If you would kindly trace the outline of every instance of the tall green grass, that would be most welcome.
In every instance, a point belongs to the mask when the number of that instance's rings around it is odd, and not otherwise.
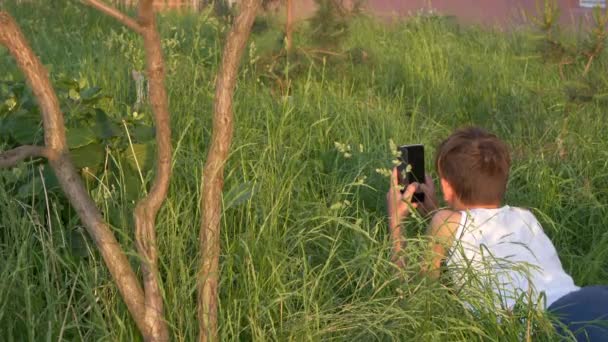
[[[509,204],[533,208],[558,250],[563,263],[578,285],[608,283],[608,156],[606,104],[599,99],[581,104],[569,104],[556,66],[543,63],[535,41],[524,31],[505,32],[463,27],[442,19],[422,17],[388,25],[364,18],[353,20],[345,48],[363,48],[369,56],[365,63],[353,63],[347,58],[310,61],[302,73],[294,76],[289,97],[271,89],[275,85],[260,78],[264,68],[254,62],[265,42],[263,33],[251,38],[259,49],[246,52],[235,100],[235,136],[226,172],[222,242],[220,298],[220,325],[222,340],[520,340],[529,335],[538,340],[552,340],[552,332],[542,314],[530,307],[511,314],[494,310],[467,311],[465,303],[488,304],[490,294],[480,291],[462,298],[448,286],[415,277],[403,282],[389,261],[389,247],[383,202],[387,180],[375,170],[391,166],[389,143],[423,143],[431,147],[457,127],[470,124],[484,126],[506,140],[512,148],[514,160],[507,198]],[[139,335],[100,258],[76,219],[65,223],[55,219],[64,201],[58,196],[18,201],[4,184],[11,171],[1,171],[0,176],[0,329],[1,340],[137,340]],[[158,236],[166,315],[174,340],[189,341],[197,336],[195,293],[198,252],[200,178],[210,134],[214,79],[221,53],[224,25],[207,14],[166,14],[159,19],[167,60],[167,78],[174,136],[174,173],[167,201],[158,218]],[[113,98],[106,110],[120,118],[120,108],[135,102],[134,85],[128,75],[141,64],[140,40],[111,20],[75,2],[54,2],[4,6],[17,18],[34,49],[53,74],[82,75]],[[129,216],[124,216],[123,225],[112,227],[137,266]],[[131,206],[121,189],[105,192],[100,187],[92,194],[103,209],[112,201]],[[413,216],[405,232],[413,239],[409,253],[420,254],[419,235],[425,223]],[[606,58],[598,59],[591,77],[601,93],[606,91]],[[2,76],[20,74],[6,51],[0,50]],[[351,146],[350,156],[336,150],[335,142]],[[32,204],[42,201],[47,209],[40,213]],[[428,149],[427,169],[432,169],[432,148]],[[300,41],[305,44],[306,27],[300,28]],[[407,274],[414,274],[418,265],[412,264]]]

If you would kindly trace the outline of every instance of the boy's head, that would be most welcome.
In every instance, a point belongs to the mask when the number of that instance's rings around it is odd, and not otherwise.
[[[494,135],[478,127],[469,127],[456,131],[439,145],[436,156],[436,167],[440,177],[445,199],[452,207],[457,203],[466,206],[499,205],[502,201],[506,188],[511,160],[507,146]]]

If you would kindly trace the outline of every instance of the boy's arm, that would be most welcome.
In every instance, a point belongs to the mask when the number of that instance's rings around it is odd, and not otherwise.
[[[392,173],[390,187],[387,196],[387,208],[389,219],[389,227],[391,238],[392,249],[391,252],[392,256],[391,259],[398,267],[402,268],[405,266],[405,262],[401,257],[403,238],[402,240],[401,229],[402,220],[406,218],[409,213],[410,208],[417,208],[417,203],[411,203],[412,197],[417,188],[417,184],[410,184],[402,194],[399,188],[397,177],[397,170],[395,167]]]
[[[460,223],[461,216],[461,212],[444,209],[435,213],[427,230],[427,234],[430,239],[429,247],[431,254],[431,256],[423,261],[422,272],[434,279],[439,278],[441,263],[446,257],[449,249],[452,245],[454,241],[456,233]]]
[[[424,216],[428,215],[437,209],[437,202],[435,192],[434,184],[429,174],[425,175],[425,184],[412,183],[405,190],[403,194],[400,191],[398,184],[398,172],[395,167],[392,173],[389,191],[387,194],[387,207],[389,219],[389,228],[391,236],[392,254],[391,260],[400,268],[405,267],[405,260],[401,257],[403,245],[403,238],[401,232],[402,221],[409,213],[410,208],[418,208],[420,213]],[[424,203],[411,203],[412,196],[417,189],[425,193],[425,199]],[[438,213],[436,221],[439,221],[443,214]]]

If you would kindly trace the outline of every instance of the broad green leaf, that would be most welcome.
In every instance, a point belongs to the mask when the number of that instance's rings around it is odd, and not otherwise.
[[[77,88],[79,87],[78,82],[71,78],[67,77],[64,75],[57,80],[57,86],[64,89]]]
[[[126,223],[124,219],[124,213],[120,206],[114,205],[110,205],[107,210],[106,213],[106,219],[110,224],[111,225],[117,227],[126,226]]]
[[[141,197],[143,197],[143,193],[141,181],[137,171],[129,167],[124,167],[122,170],[123,183],[121,188],[123,189],[125,197],[129,201],[137,201]],[[124,166],[124,160],[123,163]]]
[[[133,217],[132,212],[128,208],[128,207],[123,204],[116,204],[114,205],[110,205],[107,212],[107,219],[111,225],[118,227],[124,227],[133,226],[133,221],[132,223]],[[131,200],[136,200],[139,198],[137,197]]]
[[[70,151],[71,156],[74,163],[77,168],[80,169],[87,167],[92,169],[99,165],[103,162],[105,155],[105,151],[104,147],[100,144],[95,143],[71,150]]]
[[[14,109],[13,108],[17,105],[17,102],[15,98],[13,97],[11,97],[6,100],[5,100],[4,104],[7,108],[9,111]]]
[[[76,127],[68,128],[67,134],[67,138],[68,146],[73,149],[73,148],[77,148],[88,145],[92,143],[97,141],[97,135],[95,131],[91,128],[87,126],[80,126]]]
[[[83,89],[87,87],[88,86],[88,82],[86,78],[83,77],[79,79],[78,84],[79,89]]]
[[[40,118],[30,115],[27,113],[20,113],[19,112],[9,115],[2,125],[3,126],[0,130],[8,134],[20,144],[32,144],[37,142],[38,138],[42,136],[41,122]]]
[[[95,134],[98,139],[108,139],[120,135],[120,128],[117,124],[113,122],[103,110],[99,109],[95,109],[95,124],[92,128]]]
[[[71,88],[68,93],[69,98],[76,101],[80,99],[80,95],[78,91],[75,89]]]
[[[59,182],[51,168],[47,165],[46,164],[44,168],[42,171],[42,175],[47,191],[51,191],[56,190],[60,188],[60,186]]]
[[[9,125],[9,120],[8,118],[4,119],[5,118],[0,117],[0,142],[6,141],[7,137],[9,137],[11,132]]]
[[[80,97],[81,97],[83,101],[88,101],[98,97],[99,96],[101,92],[101,88],[99,87],[90,87],[85,89],[80,92]]]
[[[19,99],[25,94],[26,90],[25,83],[21,82],[16,82],[18,83],[13,83],[12,87],[11,85],[11,90],[15,96],[16,97]]]
[[[141,143],[144,143],[154,139],[155,135],[155,129],[156,128],[145,125],[137,125],[131,130],[131,134],[134,140]]]
[[[20,108],[27,111],[28,113],[37,117],[39,117],[39,108],[36,101],[33,98],[29,97],[25,97],[21,99]]]
[[[150,143],[146,144],[134,144],[127,147],[125,152],[126,160],[129,165],[134,170],[138,170],[138,165],[143,174],[152,167],[154,154],[154,144]]]

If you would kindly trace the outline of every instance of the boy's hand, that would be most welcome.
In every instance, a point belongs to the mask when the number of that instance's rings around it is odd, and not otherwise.
[[[432,179],[430,175],[426,173],[425,178],[425,183],[419,185],[419,190],[424,193],[424,202],[419,205],[418,209],[421,215],[425,216],[434,211],[438,208],[436,195],[435,191],[435,187]]]
[[[419,205],[416,203],[411,203],[412,196],[418,187],[417,183],[409,184],[403,193],[401,193],[398,183],[398,173],[397,168],[393,168],[389,190],[387,194],[387,208],[389,219],[389,228],[392,230],[398,227],[403,219],[409,214],[410,207],[415,208]]]

